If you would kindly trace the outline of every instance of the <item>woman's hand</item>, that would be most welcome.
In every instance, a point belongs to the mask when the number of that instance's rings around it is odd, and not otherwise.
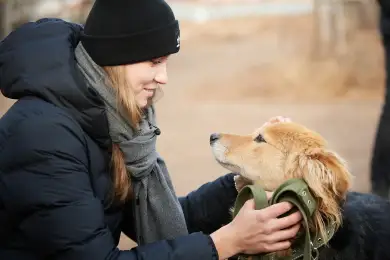
[[[282,116],[276,116],[271,118],[266,122],[262,125],[262,129],[263,128],[266,126],[277,123],[292,122],[291,118]]]
[[[239,253],[253,254],[278,251],[288,249],[291,245],[291,239],[295,237],[300,227],[300,222],[302,218],[301,214],[297,212],[282,218],[276,218],[289,211],[292,207],[291,203],[283,202],[272,205],[264,209],[259,210],[255,210],[254,200],[248,200],[243,206],[231,223],[214,232],[211,236],[217,249],[219,255],[219,259],[226,259]]]

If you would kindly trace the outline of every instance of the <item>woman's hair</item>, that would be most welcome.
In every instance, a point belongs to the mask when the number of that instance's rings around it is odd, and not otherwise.
[[[106,66],[108,67],[103,67],[108,75],[109,84],[113,87],[117,94],[117,109],[124,113],[125,117],[126,115],[133,128],[138,128],[142,115],[142,110],[137,104],[133,90],[126,77],[125,66]],[[112,148],[111,167],[112,165],[113,193],[113,199],[120,202],[125,201],[131,194],[131,180],[127,172],[127,171],[123,154],[118,144],[113,143]]]

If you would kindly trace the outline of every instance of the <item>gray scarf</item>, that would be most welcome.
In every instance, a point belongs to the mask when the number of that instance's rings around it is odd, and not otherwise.
[[[111,87],[106,85],[107,75],[104,70],[95,63],[87,53],[80,42],[75,52],[78,67],[84,76],[89,86],[94,89],[99,93],[105,104],[109,127],[109,132],[112,142],[118,144],[124,155],[127,170],[132,182],[133,193],[135,197],[132,204],[136,223],[137,242],[139,245],[165,239],[171,239],[188,233],[183,211],[176,195],[164,161],[156,152],[155,116],[153,106],[149,107],[140,125],[139,129],[134,130],[130,125],[118,111],[116,107],[115,90]]]

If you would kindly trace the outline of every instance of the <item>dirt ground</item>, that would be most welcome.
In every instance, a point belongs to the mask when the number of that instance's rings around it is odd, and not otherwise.
[[[214,132],[249,133],[270,117],[277,115],[285,115],[316,130],[326,137],[332,147],[348,161],[352,172],[355,176],[353,189],[365,192],[369,191],[370,185],[368,174],[371,150],[381,105],[383,90],[383,58],[381,46],[376,31],[368,30],[357,33],[350,39],[351,45],[347,56],[337,60],[330,58],[313,61],[309,59],[312,48],[310,24],[310,17],[306,16],[285,18],[245,18],[201,24],[182,23],[181,50],[180,55],[173,56],[169,63],[170,82],[164,89],[164,98],[158,101],[158,122],[162,132],[158,142],[158,149],[167,161],[178,195],[183,195],[195,189],[205,182],[213,180],[226,172],[214,160],[208,144],[209,135]],[[10,102],[0,99],[0,116],[9,107]],[[121,248],[129,248],[134,245],[125,238],[121,241]]]

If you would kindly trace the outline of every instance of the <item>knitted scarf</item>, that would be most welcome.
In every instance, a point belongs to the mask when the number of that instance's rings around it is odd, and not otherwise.
[[[156,153],[155,115],[153,106],[148,107],[138,129],[133,129],[131,125],[119,111],[116,106],[116,96],[114,88],[106,84],[107,75],[105,71],[93,61],[85,50],[80,42],[75,51],[77,64],[79,68],[86,80],[88,87],[93,88],[101,97],[105,104],[109,127],[109,132],[112,142],[118,145],[123,153],[129,178],[131,178],[134,197],[132,205],[136,223],[137,242],[139,245],[165,239],[171,239],[181,235],[189,234],[182,209],[174,190],[168,171],[163,159]]]

